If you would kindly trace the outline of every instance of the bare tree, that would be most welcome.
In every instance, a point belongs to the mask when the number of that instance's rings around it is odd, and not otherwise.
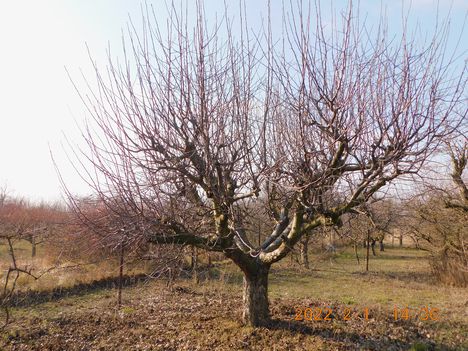
[[[428,251],[433,273],[438,280],[445,283],[463,286],[468,285],[468,250],[467,243],[468,203],[466,183],[463,174],[467,167],[468,148],[467,139],[462,133],[458,138],[452,139],[448,144],[448,151],[451,161],[451,172],[450,177],[454,186],[445,185],[440,179],[437,184],[426,184],[426,192],[408,202],[406,214],[404,221],[419,248]]]
[[[240,20],[235,33],[232,19],[228,16],[220,23],[208,24],[202,4],[198,3],[195,23],[190,26],[184,12],[171,8],[165,33],[147,9],[142,33],[130,28],[123,61],[116,62],[110,55],[106,71],[95,65],[97,88],[85,92],[77,88],[92,117],[83,134],[91,152],[76,153],[81,175],[89,182],[99,200],[125,227],[129,234],[151,243],[190,245],[206,250],[222,252],[244,272],[244,297],[243,320],[255,326],[269,322],[268,275],[271,265],[288,255],[298,242],[319,226],[339,225],[341,216],[361,205],[398,178],[416,174],[442,138],[450,133],[457,124],[454,108],[461,103],[466,81],[466,70],[454,76],[451,63],[444,57],[447,28],[442,24],[427,43],[406,33],[398,40],[389,37],[383,20],[378,28],[367,29],[350,6],[333,28],[326,28],[319,5],[291,5],[284,13],[281,40],[274,39],[271,22],[265,23],[264,30],[253,33],[247,29],[245,9],[240,11]],[[251,214],[241,210],[247,201],[263,203],[275,222],[259,243],[250,239],[244,228]],[[93,226],[94,220],[82,215],[69,189],[70,203],[79,218]]]
[[[24,199],[9,197],[5,197],[1,200],[2,196],[0,194],[0,235],[4,237],[9,237],[15,240],[23,240],[28,241],[31,245],[31,257],[34,258],[36,256],[37,246],[41,244],[47,240],[58,225],[60,225],[63,219],[63,212],[56,206],[44,203],[38,204],[32,204]]]
[[[397,212],[397,208],[392,200],[385,200],[379,201],[378,199],[367,207],[368,211],[367,213],[371,221],[372,225],[372,236],[374,239],[379,241],[379,250],[384,252],[384,244],[383,242],[387,234],[392,234],[393,227],[396,227],[398,218]]]
[[[446,206],[450,208],[462,209],[464,212],[468,212],[468,187],[466,182],[463,178],[463,173],[468,164],[468,136],[460,136],[459,140],[455,139],[450,143],[448,144],[450,157],[452,162],[452,171],[451,176],[452,180],[459,192],[459,197],[447,197]],[[468,126],[465,128],[468,133]]]
[[[15,244],[21,240],[25,240],[30,242],[32,246],[32,258],[36,253],[36,247],[41,241],[46,239],[47,233],[55,226],[61,213],[55,208],[46,204],[36,205],[29,204],[25,200],[14,198],[8,195],[5,189],[0,189],[0,243],[7,245],[7,257],[3,263],[9,261],[9,265],[2,277],[0,295],[0,308],[5,312],[5,319],[2,328],[10,322],[10,301],[13,296],[18,285],[18,280],[21,275],[29,276],[35,280],[39,279],[43,275],[51,271],[56,267],[43,268],[39,268],[21,259],[16,253]]]

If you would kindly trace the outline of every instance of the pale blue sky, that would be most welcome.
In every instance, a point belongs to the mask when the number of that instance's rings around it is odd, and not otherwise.
[[[67,77],[64,66],[68,68],[74,77],[79,78],[80,69],[91,77],[91,67],[85,45],[87,43],[95,59],[104,65],[106,60],[105,51],[109,41],[112,48],[118,48],[120,44],[121,29],[125,28],[129,14],[137,24],[140,18],[140,1],[104,0],[0,0],[0,186],[6,185],[13,194],[34,199],[56,200],[60,198],[60,185],[48,151],[50,146],[71,188],[79,193],[85,193],[86,189],[66,162],[61,144],[64,140],[63,133],[73,142],[81,143],[75,122],[85,118],[84,109]],[[381,6],[386,7],[391,31],[397,32],[401,29],[402,1],[384,1],[362,0],[361,13],[366,14],[370,25],[379,18]],[[412,0],[409,25],[419,22],[423,32],[433,27],[437,11],[437,0]],[[439,8],[443,17],[452,6],[451,21],[453,34],[459,34],[468,10],[468,0],[439,0]],[[254,27],[259,25],[262,11],[266,17],[266,1],[247,0],[250,25]],[[223,11],[223,1],[205,1],[208,16]],[[165,1],[147,1],[154,5],[159,20],[165,23]],[[281,20],[281,1],[271,0],[274,24]],[[458,52],[464,53],[462,59],[466,59],[468,46],[467,29]],[[342,8],[347,1],[333,1],[336,9]],[[232,8],[237,8],[237,1],[227,1]],[[404,5],[407,10],[411,2],[405,0]],[[323,0],[328,9],[331,2]]]

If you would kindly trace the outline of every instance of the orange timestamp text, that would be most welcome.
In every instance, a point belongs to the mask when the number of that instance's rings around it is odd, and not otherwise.
[[[403,308],[395,306],[393,310],[393,319],[396,321],[400,320],[404,320],[417,319],[423,321],[438,321],[440,318],[440,310],[437,308],[425,306],[418,308],[410,308],[407,306]]]
[[[340,320],[349,321],[358,319],[368,321],[371,317],[371,313],[370,308],[366,307],[358,310],[349,308],[334,309],[327,307],[297,307],[296,305],[295,310],[294,320],[299,321],[325,321]],[[425,306],[419,308],[399,307],[395,306],[393,309],[393,319],[396,321],[403,321],[413,319],[417,319],[423,321],[438,321],[440,318],[440,310],[437,308]]]
[[[299,307],[295,307],[295,315],[294,320],[301,321],[331,321],[334,319],[338,319],[348,321],[354,319],[362,319],[369,320],[369,308],[366,307],[359,311],[353,310],[350,308],[337,309],[316,307],[307,307],[303,308]]]

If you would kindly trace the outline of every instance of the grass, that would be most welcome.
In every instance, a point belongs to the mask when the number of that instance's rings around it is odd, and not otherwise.
[[[385,252],[378,252],[378,256],[370,258],[370,271],[365,273],[364,250],[360,254],[362,263],[358,265],[353,253],[348,249],[327,259],[313,262],[311,270],[307,271],[281,267],[274,269],[271,278],[271,295],[277,297],[286,296],[330,300],[335,300],[345,303],[349,300],[363,304],[393,304],[409,306],[444,303],[448,300],[451,304],[455,298],[460,297],[462,290],[456,288],[437,286],[431,277],[429,266],[425,257],[424,252],[413,249],[387,248]]]
[[[464,316],[457,312],[468,301],[465,289],[440,285],[431,276],[430,268],[424,251],[407,248],[395,248],[389,247],[383,252],[377,252],[377,256],[370,258],[370,267],[369,272],[365,272],[365,249],[359,249],[360,263],[358,265],[353,251],[350,247],[334,255],[316,258],[312,254],[311,269],[307,270],[296,266],[291,267],[288,259],[272,267],[269,284],[269,296],[273,298],[294,298],[327,301],[337,301],[344,304],[373,305],[385,306],[391,308],[395,306],[408,306],[413,308],[427,306],[432,306],[445,309],[447,314],[451,310],[450,314]],[[241,272],[237,268],[226,262],[222,269],[222,273],[229,284],[240,285],[242,280]]]
[[[436,338],[441,342],[468,333],[466,309],[468,302],[466,289],[440,285],[431,276],[430,267],[424,251],[408,248],[397,248],[389,247],[383,252],[377,252],[377,256],[370,256],[369,272],[365,272],[365,249],[359,249],[360,264],[358,264],[352,248],[347,248],[333,255],[312,255],[311,270],[291,266],[287,259],[271,269],[269,285],[269,297],[275,299],[287,299],[302,300],[303,304],[320,302],[331,305],[338,303],[360,311],[368,307],[371,317],[374,312],[383,314],[389,321],[393,319],[394,308],[400,310],[408,307],[412,321],[418,321],[423,315],[425,307],[438,310],[437,321],[424,321],[424,326],[430,326],[436,334]],[[236,268],[228,264],[224,269],[229,283],[240,287],[242,277]]]
[[[14,242],[14,251],[18,267],[23,268],[32,269],[32,273],[39,275],[43,272],[51,270],[36,280],[32,277],[25,274],[21,274],[17,283],[17,290],[27,290],[44,291],[51,290],[58,287],[67,288],[82,283],[89,283],[94,281],[116,276],[119,270],[119,264],[117,258],[102,260],[93,263],[89,263],[84,260],[79,260],[75,261],[61,257],[60,253],[54,255],[54,251],[60,250],[52,250],[46,245],[37,245],[35,257],[31,257],[31,244],[25,240],[18,240]],[[4,275],[11,263],[10,253],[8,247],[4,242],[0,242],[0,282],[3,282]],[[145,273],[148,270],[146,266],[147,262],[138,262],[134,263],[126,264],[125,270],[125,274],[129,275]]]
[[[228,261],[216,262],[215,268],[196,286],[190,280],[178,281],[174,291],[169,290],[162,281],[152,281],[136,287],[124,288],[124,307],[116,310],[116,290],[107,289],[26,308],[12,309],[16,321],[3,336],[5,348],[38,349],[46,344],[50,350],[69,349],[120,349],[191,350],[260,349],[271,350],[290,349],[345,350],[354,348],[368,350],[468,350],[466,307],[468,300],[465,289],[439,285],[431,278],[429,265],[424,252],[413,249],[388,247],[385,252],[377,252],[377,256],[370,259],[370,271],[365,273],[364,249],[360,249],[361,264],[357,264],[353,249],[344,249],[332,255],[311,254],[311,269],[307,270],[290,264],[289,258],[271,268],[269,290],[272,314],[279,324],[269,329],[244,327],[240,324],[242,279],[240,271]],[[358,311],[369,308],[369,322],[361,319],[347,322],[335,318],[332,322],[294,322],[295,305],[304,308],[309,306],[332,307],[338,311],[348,308]],[[426,306],[439,309],[439,321],[421,321],[415,313],[407,320],[394,321],[393,310],[396,305],[400,309],[408,306],[413,313]],[[77,333],[65,336],[64,326]],[[65,344],[63,340],[75,340],[75,344]]]
[[[300,297],[308,297],[314,299],[335,300],[344,303],[352,301],[361,305],[373,305],[386,306],[391,309],[395,306],[415,308],[426,306],[436,307],[445,312],[441,315],[448,319],[458,318],[466,320],[464,306],[468,301],[465,289],[439,285],[431,276],[430,269],[425,252],[413,249],[388,247],[385,252],[378,252],[378,256],[370,258],[370,272],[365,272],[365,265],[362,259],[360,266],[348,249],[328,261],[316,263],[317,270],[306,273],[291,270],[286,274],[273,275],[271,282],[273,295],[280,297],[290,295]],[[359,254],[364,258],[364,248]],[[291,282],[285,284],[285,280]]]

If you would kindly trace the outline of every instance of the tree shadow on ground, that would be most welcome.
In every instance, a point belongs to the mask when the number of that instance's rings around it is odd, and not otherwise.
[[[77,296],[83,296],[90,293],[103,290],[114,289],[118,286],[119,277],[111,277],[93,281],[86,283],[81,283],[68,287],[59,287],[49,290],[30,290],[20,291],[13,294],[8,304],[11,307],[27,307],[47,302],[56,301],[66,297]],[[136,285],[149,279],[147,274],[139,274],[130,276],[124,275],[123,277],[122,286],[127,287]]]
[[[437,344],[432,340],[418,333],[410,336],[402,336],[401,338],[393,339],[384,334],[376,335],[366,334],[350,331],[338,330],[332,327],[314,326],[313,327],[298,321],[279,319],[272,319],[266,328],[270,330],[277,330],[288,331],[304,335],[317,336],[325,340],[336,343],[336,342],[343,343],[351,349],[389,350],[441,350],[454,351],[459,349],[442,344]]]

